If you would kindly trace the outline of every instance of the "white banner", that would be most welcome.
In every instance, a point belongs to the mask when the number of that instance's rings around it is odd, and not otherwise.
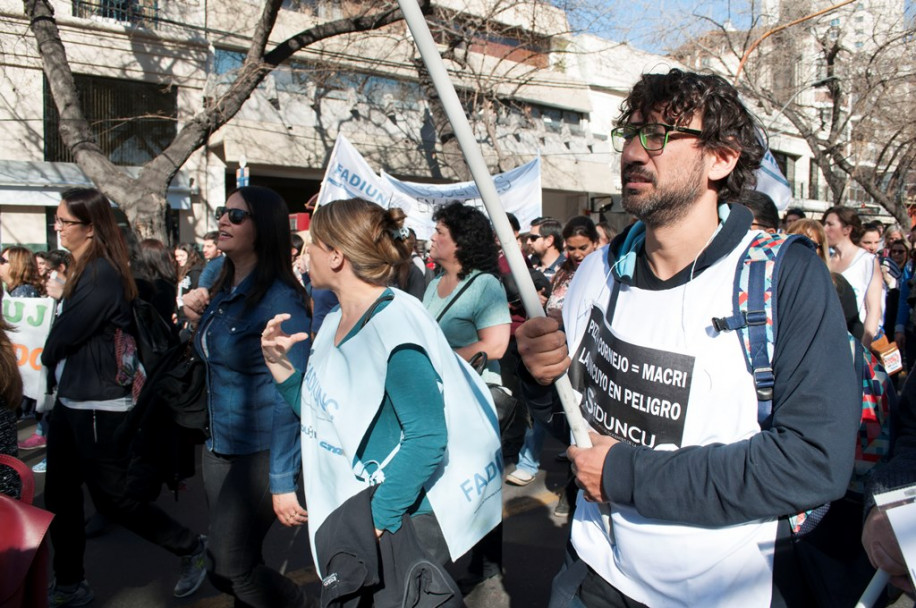
[[[9,333],[23,384],[24,396],[38,400],[43,399],[46,392],[46,369],[42,365],[40,359],[54,316],[56,301],[51,298],[15,298],[4,295],[3,302],[3,318],[14,327],[15,331]]]
[[[435,224],[431,218],[437,208],[454,201],[465,202],[478,208],[486,215],[487,211],[474,182],[438,185],[399,181],[383,171],[382,177],[394,191],[398,192],[413,203],[411,208],[405,210],[408,216],[422,227],[413,226],[419,238],[427,238],[434,232]],[[508,172],[492,176],[504,210],[515,215],[524,231],[529,230],[531,221],[540,216],[542,208],[540,158],[536,159]]]
[[[426,184],[401,181],[383,172],[380,178],[375,174],[363,158],[343,135],[338,135],[322,184],[316,207],[335,200],[357,197],[372,201],[386,208],[394,206],[402,208],[407,216],[406,226],[414,229],[419,239],[428,239],[434,231],[433,213],[440,205],[455,201],[468,202],[486,212],[474,181],[455,184]],[[540,158],[493,178],[504,209],[516,215],[524,231],[530,226],[530,222],[541,214],[542,205],[540,173]]]

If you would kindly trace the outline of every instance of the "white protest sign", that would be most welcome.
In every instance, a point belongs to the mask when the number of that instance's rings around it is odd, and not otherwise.
[[[885,510],[899,545],[908,569],[911,580],[916,580],[916,485],[905,487],[875,495],[876,504]]]
[[[486,212],[474,181],[452,184],[426,184],[402,181],[382,172],[381,178],[376,175],[362,156],[343,135],[338,135],[322,184],[316,208],[331,201],[357,197],[372,201],[386,208],[394,206],[402,208],[407,216],[406,225],[414,229],[419,239],[428,239],[434,231],[433,213],[440,205],[455,201],[467,202]],[[541,215],[542,203],[540,173],[540,158],[512,170],[493,177],[504,209],[515,214],[524,230],[528,228],[532,220]]]
[[[15,331],[8,333],[12,343],[18,366],[23,382],[23,392],[25,396],[38,400],[43,399],[46,392],[46,369],[42,365],[40,359],[54,316],[55,300],[51,298],[16,298],[5,296],[3,300],[3,315],[5,320],[14,327]]]
[[[362,156],[343,135],[338,135],[321,187],[316,207],[337,200],[355,198],[360,198],[374,202],[386,208],[390,208],[394,194],[393,190],[376,175]]]
[[[433,233],[435,226],[431,216],[439,206],[455,201],[460,201],[474,206],[487,213],[476,184],[472,182],[439,185],[400,181],[382,171],[382,178],[394,190],[412,202],[411,208],[405,210],[408,216],[414,220],[420,227],[413,226],[419,238],[426,239]],[[528,229],[532,220],[540,216],[542,207],[540,157],[508,172],[492,176],[504,210],[515,215],[519,221],[523,231]]]

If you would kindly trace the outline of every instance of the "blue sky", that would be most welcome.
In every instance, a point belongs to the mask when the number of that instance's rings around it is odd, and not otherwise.
[[[760,2],[751,0],[555,0],[555,4],[563,6],[571,17],[574,28],[583,27],[596,34],[617,41],[628,41],[632,46],[651,52],[663,53],[668,49],[675,48],[689,37],[714,28],[710,20],[720,24],[730,20],[737,30],[749,27],[751,7],[755,7],[754,12],[759,13]],[[904,0],[906,13],[911,24],[916,20],[916,0]],[[821,0],[816,7],[829,6],[827,1]]]

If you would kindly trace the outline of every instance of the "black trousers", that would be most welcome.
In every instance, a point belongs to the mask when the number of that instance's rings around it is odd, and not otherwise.
[[[214,586],[220,590],[235,597],[235,605],[256,608],[278,608],[303,606],[306,599],[298,585],[284,575],[265,564],[262,553],[263,541],[276,518],[269,486],[269,450],[243,455],[220,455],[205,449],[202,458],[202,470],[210,517],[208,556],[209,577]]]
[[[54,552],[53,567],[57,583],[63,586],[78,583],[84,578],[84,555],[85,545],[83,497],[82,486],[86,486],[99,512],[145,539],[178,556],[188,555],[197,548],[198,536],[150,502],[138,500],[128,494],[128,445],[118,432],[129,413],[94,410],[77,410],[66,407],[58,401],[50,414],[47,442],[47,472],[45,490],[45,506],[56,515],[49,530]]]

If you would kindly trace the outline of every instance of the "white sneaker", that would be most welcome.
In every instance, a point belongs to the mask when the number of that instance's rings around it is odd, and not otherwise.
[[[525,486],[531,483],[535,479],[536,475],[530,473],[524,470],[516,468],[516,469],[506,477],[506,482],[512,485],[519,486]]]

